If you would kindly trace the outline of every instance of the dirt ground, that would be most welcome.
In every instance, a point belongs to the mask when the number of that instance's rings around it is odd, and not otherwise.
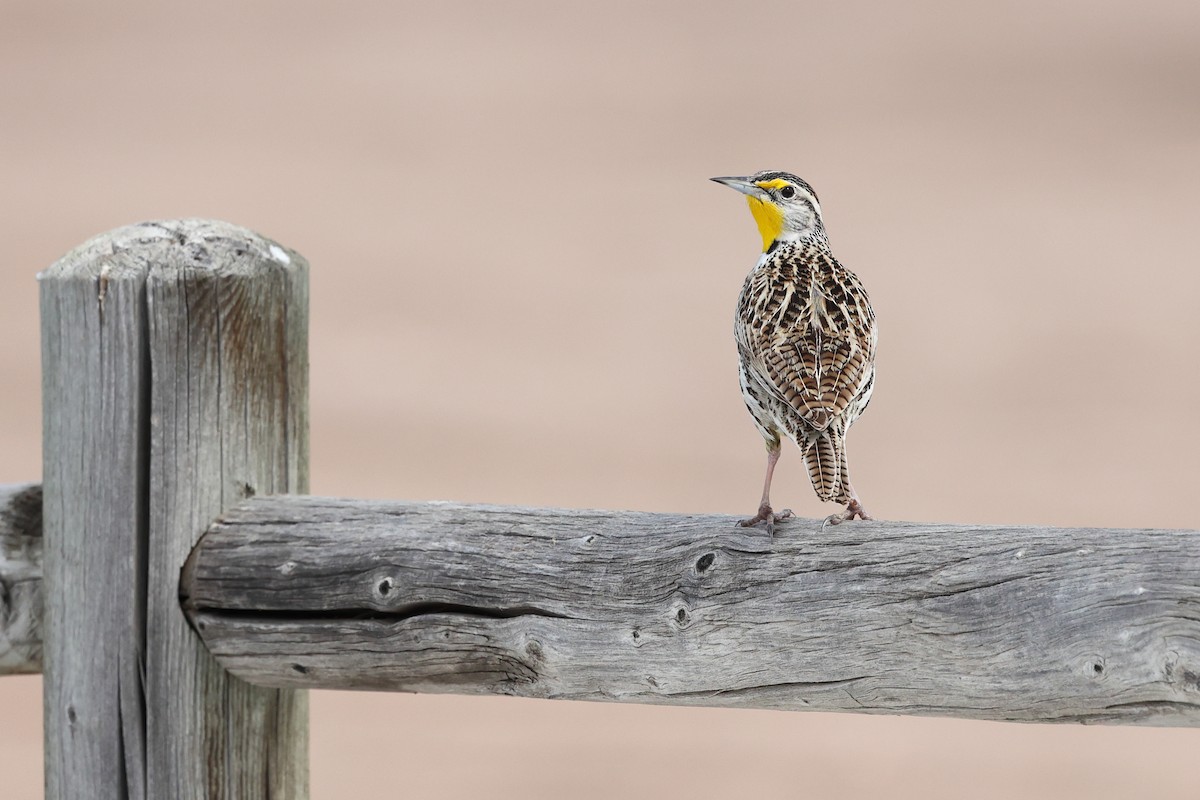
[[[875,515],[897,519],[1124,527],[1195,527],[1200,455],[1196,228],[1200,212],[1200,3],[1171,2],[861,3],[648,4],[458,3],[57,4],[0,0],[0,483],[37,479],[41,469],[36,272],[91,235],[129,222],[181,216],[223,217],[298,249],[312,261],[312,488],[316,494],[725,513],[752,512],[760,488],[763,449],[738,395],[731,327],[732,304],[759,245],[743,200],[706,178],[778,167],[804,175],[819,192],[835,253],[866,282],[880,319],[879,377],[872,406],[850,436],[855,483]],[[312,698],[313,797],[514,798],[715,797],[810,798],[1197,798],[1200,731],[1056,726],[380,694],[315,693]],[[0,770],[5,800],[42,797],[39,679],[0,678]],[[813,497],[794,449],[786,449],[776,476],[776,500],[809,518],[830,512]]]

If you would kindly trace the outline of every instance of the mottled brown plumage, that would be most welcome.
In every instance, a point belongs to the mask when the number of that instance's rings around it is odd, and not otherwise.
[[[868,405],[875,380],[876,320],[866,292],[856,275],[838,263],[829,246],[815,193],[804,181],[786,173],[768,172],[742,179],[718,179],[747,194],[763,235],[765,252],[744,283],[735,314],[735,335],[739,354],[741,387],[746,404],[768,447],[768,467],[759,513],[742,524],[767,523],[768,529],[791,512],[773,513],[769,501],[770,482],[783,435],[800,447],[817,497],[846,505],[846,510],[827,519],[833,524],[856,517],[868,518],[852,486],[848,472],[845,442],[847,430]]]

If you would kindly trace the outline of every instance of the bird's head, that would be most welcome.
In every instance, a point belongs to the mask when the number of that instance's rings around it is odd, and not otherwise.
[[[776,241],[798,240],[825,236],[821,215],[820,205],[815,192],[807,182],[789,173],[778,171],[763,171],[747,177],[717,177],[711,179],[747,195],[748,204],[762,236],[764,252]]]

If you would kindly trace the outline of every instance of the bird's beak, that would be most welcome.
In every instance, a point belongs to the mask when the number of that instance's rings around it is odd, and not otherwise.
[[[713,177],[711,180],[730,187],[744,194],[757,199],[762,199],[766,196],[766,192],[756,185],[747,177]]]

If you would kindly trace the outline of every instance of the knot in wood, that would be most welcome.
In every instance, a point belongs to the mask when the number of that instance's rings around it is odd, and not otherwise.
[[[677,605],[672,612],[672,622],[677,628],[682,629],[688,627],[691,622],[691,615],[689,610],[683,605]]]

